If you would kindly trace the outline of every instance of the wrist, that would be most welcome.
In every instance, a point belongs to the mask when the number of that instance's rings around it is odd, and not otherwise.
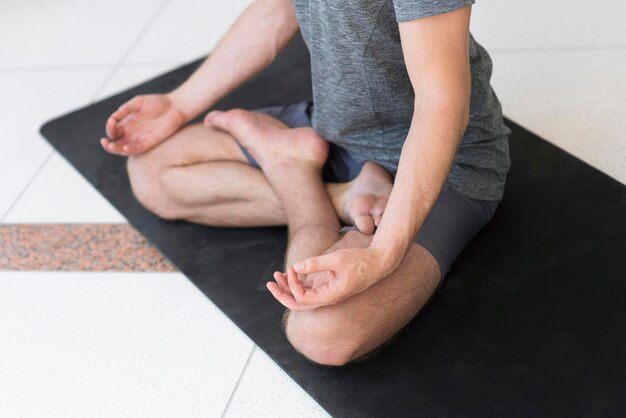
[[[184,92],[181,92],[180,88],[170,92],[165,94],[165,95],[170,101],[174,109],[181,117],[183,122],[182,124],[186,124],[200,114],[200,111],[195,110],[189,105]]]
[[[399,248],[400,247],[389,246],[382,244],[373,240],[369,248],[373,252],[376,264],[380,268],[383,277],[393,272],[400,264],[406,251]]]

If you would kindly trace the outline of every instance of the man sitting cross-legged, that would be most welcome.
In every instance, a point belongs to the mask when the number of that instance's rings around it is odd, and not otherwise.
[[[205,126],[193,125],[185,128],[165,143],[145,153],[130,157],[128,164],[132,187],[140,201],[148,208],[167,219],[184,219],[217,226],[287,224],[289,228],[289,245],[286,257],[286,271],[290,272],[291,280],[281,273],[275,273],[276,283],[267,284],[273,295],[291,311],[286,320],[287,336],[296,349],[315,362],[331,365],[340,365],[368,353],[389,339],[414,316],[434,292],[441,278],[437,263],[431,254],[416,243],[393,274],[363,292],[341,301],[331,300],[329,307],[299,302],[309,288],[322,292],[325,285],[340,284],[342,277],[329,278],[327,272],[300,275],[305,288],[298,284],[291,266],[297,261],[343,249],[368,253],[375,228],[380,222],[392,185],[391,175],[383,168],[371,162],[364,163],[357,177],[347,183],[322,183],[322,171],[329,155],[330,144],[309,127],[291,129],[281,121],[263,113],[233,110],[226,112],[212,112],[206,117]],[[340,238],[341,220],[346,224],[357,223],[365,233],[351,229]],[[213,158],[198,155],[197,150],[202,148],[193,146],[196,140],[204,140],[206,154],[214,153]],[[262,170],[250,166],[239,144],[254,158]],[[219,177],[208,171],[230,166],[233,171],[221,170]],[[256,188],[261,189],[260,201],[254,201]],[[354,257],[354,268],[359,268],[358,257]],[[250,179],[258,179],[257,183],[244,183]],[[208,190],[205,196],[201,195],[203,186]],[[235,176],[246,172],[249,178]],[[242,189],[239,196],[234,196],[238,188]]]
[[[328,250],[327,255],[342,249],[358,252],[352,259],[354,269],[362,268],[358,257],[369,257],[372,236],[349,231],[343,239],[338,239],[341,225],[322,179],[322,171],[328,156],[329,144],[311,128],[290,129],[276,119],[257,113],[236,110],[224,113],[214,111],[205,118],[208,125],[232,134],[245,147],[260,166],[284,210],[289,230],[289,245],[286,257],[287,276],[277,271],[275,275],[276,283],[268,283],[269,290],[284,305],[292,311],[286,321],[287,336],[296,349],[312,360],[324,364],[339,365],[366,354],[386,341],[413,317],[434,291],[441,277],[435,260],[416,244],[397,270],[378,285],[369,288],[363,283],[363,292],[342,300],[335,300],[332,287],[346,285],[345,278],[326,272],[303,275],[305,289],[298,279],[291,266],[298,261],[319,255]],[[383,168],[369,162],[364,164],[358,177],[349,184],[328,186],[337,203],[336,207],[346,220],[359,219],[362,227],[372,233],[384,210],[384,205],[392,188],[391,177]],[[302,271],[327,269],[318,265],[297,268]],[[314,257],[308,263],[315,263]]]
[[[491,63],[485,50],[469,35],[470,0],[422,0],[362,1],[358,9],[346,2],[294,0],[257,0],[244,12],[208,58],[185,83],[169,94],[139,96],[122,105],[108,120],[102,144],[107,152],[129,156],[128,169],[133,191],[143,205],[164,219],[181,219],[209,225],[242,227],[288,225],[289,243],[284,272],[276,272],[268,287],[276,299],[291,311],[286,317],[286,335],[296,349],[314,362],[339,366],[373,351],[399,331],[425,305],[462,249],[491,218],[502,196],[508,166],[508,130],[503,123],[501,108],[489,84]],[[202,124],[187,124],[274,59],[276,55],[300,29],[311,53],[314,101],[251,111],[237,110],[209,113]],[[356,227],[341,236],[341,223]]]

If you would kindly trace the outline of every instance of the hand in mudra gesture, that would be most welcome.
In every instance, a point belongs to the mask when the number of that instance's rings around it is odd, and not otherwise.
[[[127,155],[140,154],[156,146],[169,137],[185,124],[188,118],[178,109],[170,96],[162,94],[138,95],[121,106],[109,117],[106,123],[106,136],[100,140],[104,149],[112,154]]]

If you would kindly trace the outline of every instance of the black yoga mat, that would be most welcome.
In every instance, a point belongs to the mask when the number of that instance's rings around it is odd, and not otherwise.
[[[132,195],[125,168],[125,158],[105,154],[98,143],[107,116],[120,104],[138,93],[169,91],[188,77],[199,64],[198,60],[122,93],[44,124],[41,132],[125,217],[294,379],[331,414],[337,417],[495,417],[625,416],[626,412],[626,275],[626,187],[510,121],[512,166],[504,199],[493,221],[474,239],[458,259],[436,298],[396,341],[370,362],[332,369],[311,364],[293,351],[280,329],[282,309],[265,288],[265,282],[281,264],[286,241],[285,228],[223,229],[160,220],[142,208]],[[307,51],[298,38],[270,68],[221,102],[218,108],[240,107],[251,108],[288,103],[311,97]]]

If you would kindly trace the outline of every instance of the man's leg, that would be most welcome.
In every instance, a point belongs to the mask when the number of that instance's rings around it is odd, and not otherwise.
[[[285,213],[289,232],[289,246],[285,263],[290,264],[297,260],[320,254],[337,241],[340,228],[340,223],[322,178],[322,169],[328,157],[329,144],[311,128],[303,128],[291,129],[279,121],[266,115],[240,110],[234,110],[227,112],[215,112],[209,116],[210,124],[228,132],[241,139],[240,141],[257,161],[275,193]]]
[[[339,224],[321,179],[321,169],[326,156],[320,150],[323,140],[310,129],[288,130],[264,117],[247,112],[234,111],[216,114],[213,124],[245,139],[244,144],[258,161],[285,210],[290,232],[290,245],[287,257],[287,265],[301,259],[342,248],[367,247],[373,236],[351,231],[340,240],[338,236]],[[437,288],[441,275],[437,262],[428,251],[416,243],[395,272],[367,290],[337,305],[300,312],[290,312],[286,326],[287,336],[296,349],[315,362],[333,365],[340,365],[369,352],[389,339],[413,318]],[[348,194],[353,201],[364,199],[374,203],[371,196],[377,196],[386,180],[387,191],[391,188],[390,178],[377,175],[376,169],[366,165],[362,173],[368,173],[352,184],[359,184],[359,193]],[[293,145],[287,149],[287,142]]]
[[[148,152],[130,157],[128,161],[128,172],[133,190],[138,200],[148,209],[164,219],[183,219],[191,222],[215,226],[239,226],[243,227],[285,225],[287,220],[284,210],[266,176],[262,171],[249,165],[236,139],[232,135],[198,124],[184,128],[163,143]],[[348,183],[328,183],[326,187],[336,212],[345,224],[355,223],[364,233],[372,233],[382,214],[391,185],[389,174],[380,167],[373,165],[364,170],[359,177]]]
[[[340,366],[369,353],[393,337],[417,314],[435,292],[441,280],[441,275],[436,259],[423,247],[415,243],[396,271],[365,291],[350,298],[337,305],[323,307],[308,311],[289,312],[286,321],[286,333],[290,342],[298,351],[311,360],[320,364]],[[326,252],[344,248],[368,247],[373,237],[356,231],[350,231]]]
[[[249,165],[236,141],[231,135],[206,127],[201,124],[195,124],[184,128],[162,144],[143,154],[132,156],[128,159],[128,170],[132,188],[139,201],[148,209],[164,219],[183,219],[193,222],[217,226],[241,226],[284,225],[286,221],[284,212],[265,176],[261,171]]]
[[[415,243],[396,271],[362,293],[356,295],[336,305],[303,312],[291,312],[286,322],[287,336],[295,348],[314,361],[325,364],[340,365],[369,353],[394,336],[425,304],[432,295],[458,255],[472,238],[491,220],[499,202],[485,201],[469,198],[445,186],[416,239]],[[369,246],[373,237],[352,231],[326,252],[342,248],[365,247]]]
[[[335,249],[369,245],[372,237],[356,232],[350,232],[337,243],[339,225],[322,182],[320,173],[325,154],[320,137],[310,130],[289,130],[266,119],[257,120],[250,112],[237,111],[228,113],[230,117],[221,121],[222,126],[241,138],[261,163],[266,175],[248,166],[257,175],[253,187],[265,188],[260,193],[282,211],[282,222],[289,221],[291,242],[287,263]],[[314,361],[325,364],[343,364],[370,351],[391,337],[414,316],[434,292],[441,276],[436,261],[423,247],[415,245],[396,272],[366,291],[336,306],[320,308],[312,311],[290,313],[287,324],[287,334],[294,347]],[[173,168],[185,168],[195,165],[220,167],[220,159],[234,159],[225,164],[246,164],[233,137],[214,130],[208,130],[215,141],[224,141],[224,148],[206,147],[206,127],[198,126],[198,140],[183,135],[176,146],[175,137],[151,152],[162,151],[164,158],[169,157]],[[376,219],[391,187],[390,177],[379,167],[372,164],[365,166],[360,176],[349,184],[330,187],[336,206],[344,209],[344,217],[351,208],[356,208],[352,218],[374,211]],[[212,212],[210,207],[224,202],[206,203],[216,196],[212,189],[203,199],[195,187],[180,196],[191,207],[198,202],[198,218],[215,222],[206,214]],[[183,152],[188,143],[188,153],[173,159],[177,146]],[[246,190],[233,191],[233,187],[224,187],[224,195],[242,193]],[[188,180],[195,182],[206,178],[207,173],[203,172]],[[177,196],[181,183],[173,182],[172,196]],[[128,164],[132,174],[134,162],[140,162],[138,158]],[[220,150],[219,156],[206,154]],[[247,205],[253,209],[256,205],[250,201]],[[173,149],[167,149],[164,145],[169,143]],[[135,175],[135,181],[144,180]]]

